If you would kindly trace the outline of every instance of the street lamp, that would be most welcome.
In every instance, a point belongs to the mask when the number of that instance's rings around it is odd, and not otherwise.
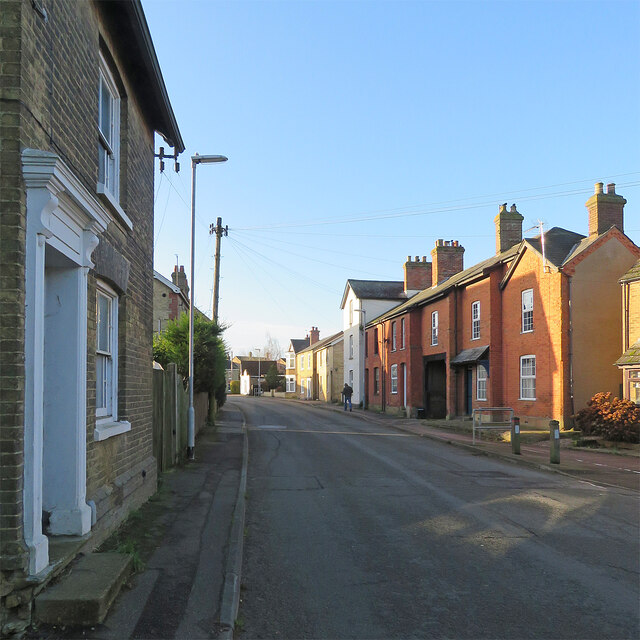
[[[360,397],[362,404],[362,409],[365,409],[365,355],[366,347],[365,349],[366,337],[366,310],[361,308],[359,309],[354,309],[355,312],[362,314],[362,326],[363,340],[360,345],[361,357],[360,384]]]
[[[228,158],[221,155],[200,155],[197,153],[191,157],[192,163],[191,220],[191,254],[190,277],[190,305],[189,328],[189,384],[188,435],[187,455],[190,460],[194,460],[195,446],[195,422],[194,399],[194,382],[193,378],[194,368],[194,351],[193,347],[194,337],[194,267],[195,245],[195,204],[196,182],[196,165],[203,164],[227,162]]]

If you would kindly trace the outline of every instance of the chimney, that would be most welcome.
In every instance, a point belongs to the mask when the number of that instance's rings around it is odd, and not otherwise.
[[[522,241],[522,224],[524,217],[518,212],[515,203],[511,206],[510,211],[507,211],[507,203],[499,206],[499,212],[494,219],[496,230],[496,254],[502,253]]]
[[[436,286],[448,278],[463,270],[463,259],[464,249],[457,240],[445,241],[439,238],[436,242],[435,247],[431,252],[432,260],[432,286]]]
[[[626,199],[615,193],[615,184],[611,183],[607,185],[607,193],[603,193],[603,183],[600,182],[595,184],[595,194],[588,199],[585,205],[588,210],[588,220],[589,236],[594,235],[599,235],[609,230],[612,226],[616,226],[621,232],[624,232],[623,217],[623,210],[626,203]]]
[[[428,262],[426,256],[422,256],[422,261],[417,255],[414,262],[410,256],[407,256],[407,260],[404,265],[404,291],[408,294],[416,293],[432,286],[432,264]]]
[[[182,264],[178,270],[178,266],[176,265],[172,274],[172,278],[173,284],[181,289],[181,290],[188,299],[189,295],[189,287],[187,281],[186,274],[184,270],[184,266]]]
[[[311,328],[310,335],[310,345],[311,345],[319,341],[319,332],[318,328],[314,326],[314,327]]]

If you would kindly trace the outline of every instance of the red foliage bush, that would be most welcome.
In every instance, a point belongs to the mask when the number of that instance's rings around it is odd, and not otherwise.
[[[640,406],[628,400],[622,400],[612,396],[611,392],[602,392],[594,395],[585,408],[578,412],[575,417],[576,426],[582,430],[584,434],[599,436],[611,441],[628,442],[636,443],[640,442]]]

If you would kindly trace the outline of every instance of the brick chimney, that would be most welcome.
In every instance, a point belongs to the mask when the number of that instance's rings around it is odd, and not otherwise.
[[[310,345],[311,345],[319,341],[319,332],[318,328],[314,326],[314,327],[311,328],[310,333]]]
[[[607,185],[607,193],[603,193],[603,183],[600,182],[595,184],[595,193],[587,201],[585,205],[588,210],[588,221],[589,235],[598,235],[607,231],[611,226],[615,226],[622,232],[624,232],[623,218],[624,218],[623,211],[626,199],[615,193],[615,184],[611,183]]]
[[[502,253],[522,241],[522,223],[524,218],[518,211],[514,203],[508,212],[506,203],[499,206],[499,212],[494,219],[496,230],[496,254]]]
[[[184,266],[182,264],[178,270],[178,265],[176,265],[172,274],[172,280],[174,285],[180,288],[186,297],[188,298],[189,294],[189,286],[188,286],[186,274],[184,270]]]
[[[446,241],[438,239],[434,248],[431,252],[432,260],[432,286],[436,286],[448,278],[463,270],[463,259],[464,249],[457,240]]]
[[[404,289],[405,293],[416,293],[432,286],[432,264],[428,262],[426,256],[422,256],[422,261],[419,256],[415,256],[415,261],[412,260],[411,256],[407,256],[407,260],[404,265]]]

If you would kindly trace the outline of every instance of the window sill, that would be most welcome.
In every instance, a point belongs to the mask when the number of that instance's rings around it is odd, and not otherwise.
[[[533,333],[533,329],[529,330],[523,330],[522,329],[521,334]]]
[[[529,402],[536,401],[536,398],[524,398],[520,397],[519,400],[520,401]]]
[[[111,437],[127,432],[131,430],[131,423],[127,421],[116,421],[106,420],[101,422],[97,422],[94,432],[94,441],[103,441]]]
[[[133,230],[133,226],[132,222],[110,191],[106,188],[104,184],[99,182],[96,188],[99,198],[105,202],[116,214],[123,224],[131,231]]]

